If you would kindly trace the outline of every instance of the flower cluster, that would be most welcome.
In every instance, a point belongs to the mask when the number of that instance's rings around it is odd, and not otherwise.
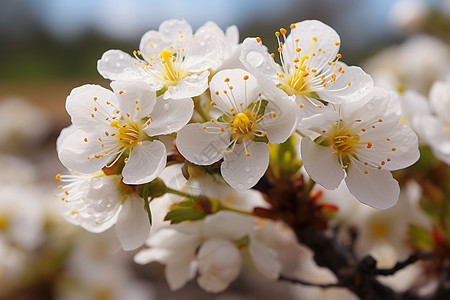
[[[170,20],[162,23],[158,31],[145,32],[138,49],[131,55],[118,50],[107,51],[98,62],[98,71],[105,78],[111,80],[111,90],[95,85],[85,85],[74,89],[67,98],[66,107],[73,124],[62,131],[57,144],[59,160],[71,171],[71,175],[56,175],[61,182],[57,196],[66,202],[64,218],[92,232],[101,232],[115,225],[117,236],[124,250],[133,250],[145,244],[150,247],[138,253],[134,260],[141,264],[156,261],[166,264],[166,276],[172,289],[179,289],[198,272],[198,283],[205,291],[221,292],[238,276],[245,253],[249,254],[256,268],[269,279],[278,279],[282,268],[281,257],[273,242],[277,237],[275,221],[260,217],[270,210],[276,196],[263,194],[265,182],[275,177],[286,178],[282,170],[290,169],[290,176],[301,174],[326,189],[334,190],[344,181],[352,195],[362,202],[376,208],[386,209],[396,204],[401,188],[390,172],[411,166],[419,157],[417,136],[408,126],[400,123],[401,111],[400,101],[395,93],[374,86],[371,77],[358,67],[345,65],[341,60],[339,35],[330,27],[318,21],[304,21],[290,25],[290,31],[282,28],[274,34],[280,47],[270,54],[260,38],[247,38],[239,45],[236,26],[224,32],[210,21],[194,32],[185,20]],[[437,86],[432,95],[446,93]],[[299,170],[299,157],[306,173]],[[448,115],[437,114],[448,123]]]

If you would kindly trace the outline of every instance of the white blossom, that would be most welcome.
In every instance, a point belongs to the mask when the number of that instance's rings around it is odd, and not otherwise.
[[[287,36],[287,30],[283,28],[275,33],[279,46],[277,50],[281,65],[275,62],[275,54],[269,54],[259,38],[246,38],[243,43],[243,47],[240,59],[246,68],[269,88],[279,98],[288,97],[298,105],[297,111],[299,115],[299,121],[310,116],[323,112],[326,108],[318,99],[332,103],[341,103],[345,101],[353,101],[359,99],[368,93],[373,85],[371,77],[360,68],[355,66],[350,67],[339,61],[342,56],[338,53],[340,45],[340,37],[332,28],[316,20],[308,20],[290,25],[291,31]]]
[[[276,102],[263,93],[256,79],[248,73],[240,69],[219,71],[212,79],[210,85],[212,101],[211,105],[222,114],[217,118],[202,124],[196,123],[188,125],[179,131],[177,138],[177,147],[181,154],[188,160],[199,165],[209,165],[223,158],[221,169],[222,176],[232,187],[239,191],[248,189],[255,185],[264,174],[268,166],[269,160],[269,152],[267,141],[271,143],[280,143],[285,141],[293,131],[296,119],[296,115],[291,102],[280,100]]]
[[[141,81],[146,83],[154,90],[163,90],[165,99],[171,98],[178,99],[197,96],[203,93],[208,87],[209,69],[214,69],[222,64],[224,47],[223,40],[217,34],[217,26],[210,22],[201,27],[194,34],[190,25],[184,20],[167,20],[161,24],[158,31],[151,30],[144,34],[140,43],[140,50],[134,52],[135,58],[119,50],[110,50],[104,53],[102,57],[98,62],[98,72],[107,79],[126,81]]]
[[[193,104],[191,99],[163,99],[162,96],[156,98],[156,94],[146,86],[138,83],[118,82],[112,82],[114,93],[99,86],[93,85],[87,85],[74,89],[67,98],[66,107],[72,118],[73,126],[61,135],[58,142],[58,155],[61,161],[67,168],[86,173],[93,173],[105,167],[110,167],[123,156],[125,163],[122,173],[124,182],[128,184],[140,184],[153,181],[164,168],[166,163],[166,149],[163,143],[157,140],[158,135],[168,134],[177,131],[187,123],[192,116]]]
[[[148,239],[147,245],[151,248],[142,250],[135,256],[135,262],[145,264],[155,261],[166,264],[165,275],[171,289],[175,290],[182,287],[195,276],[197,269],[200,275],[197,280],[202,288],[211,292],[220,292],[227,288],[240,272],[242,265],[241,251],[247,248],[254,264],[264,275],[273,280],[278,277],[281,267],[275,250],[271,249],[263,240],[258,240],[253,230],[257,228],[256,218],[228,211],[221,211],[215,214],[207,216],[203,221],[187,222],[162,228]],[[248,245],[240,248],[239,242],[248,237]]]
[[[132,250],[142,245],[146,240],[150,232],[150,225],[147,213],[144,209],[144,200],[134,191],[133,187],[125,185],[121,181],[121,176],[115,175],[106,176],[102,171],[92,174],[84,174],[76,173],[68,175],[62,175],[58,174],[56,178],[62,183],[58,188],[62,191],[56,195],[66,203],[63,210],[63,217],[71,223],[82,227],[91,232],[97,233],[102,232],[115,225],[116,234],[124,250]]]
[[[312,179],[328,189],[336,189],[344,178],[350,191],[359,201],[379,209],[385,209],[394,205],[398,201],[399,189],[398,183],[389,172],[412,165],[419,157],[417,137],[410,128],[399,123],[400,117],[400,104],[395,94],[375,87],[372,93],[359,101],[342,104],[336,107],[336,117],[328,119],[324,118],[309,129],[316,131],[314,140],[309,137],[302,139],[301,148],[303,163],[307,172]]]

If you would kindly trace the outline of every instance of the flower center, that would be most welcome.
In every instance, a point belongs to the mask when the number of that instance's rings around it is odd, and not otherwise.
[[[356,149],[360,149],[365,147],[369,148],[373,147],[371,142],[360,142],[360,135],[355,132],[351,127],[346,127],[340,128],[338,124],[335,124],[334,128],[328,136],[329,138],[327,139],[331,146],[336,152],[338,156],[343,157],[352,156]]]
[[[174,85],[186,76],[186,75],[183,69],[176,63],[177,59],[174,55],[174,52],[168,49],[164,49],[160,54],[161,62],[164,66],[166,72],[162,74],[164,79],[167,83],[168,86],[173,85]]]
[[[143,133],[142,126],[141,122],[135,120],[131,120],[122,124],[119,120],[115,120],[110,123],[111,127],[117,128],[117,132],[115,135],[121,145],[125,147],[134,147],[138,143],[140,143],[143,137]]]
[[[308,77],[310,73],[306,68],[305,61],[309,59],[309,55],[302,55],[301,59],[295,58],[294,61],[294,68],[295,68],[294,72],[291,72],[289,77],[285,80],[286,84],[284,90],[287,94],[291,96],[295,94],[296,95],[305,95],[309,93],[308,83]]]
[[[250,111],[247,110],[243,113],[238,113],[235,117],[230,120],[231,126],[231,131],[235,138],[236,137],[245,138],[252,134],[254,128],[256,124],[254,119],[251,115]]]

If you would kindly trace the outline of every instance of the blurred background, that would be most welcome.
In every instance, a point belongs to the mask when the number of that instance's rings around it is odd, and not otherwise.
[[[0,176],[0,299],[123,299],[115,289],[129,281],[130,285],[140,285],[133,278],[146,277],[141,286],[135,287],[136,297],[126,299],[198,299],[198,294],[205,299],[254,299],[249,296],[243,298],[208,295],[197,290],[195,283],[189,286],[194,290],[192,298],[186,290],[177,294],[170,294],[157,266],[153,275],[142,276],[143,268],[130,265],[132,255],[123,254],[117,241],[110,242],[105,233],[101,238],[69,224],[59,216],[60,203],[53,195],[57,185],[54,175],[64,171],[56,156],[55,143],[61,129],[70,124],[70,119],[64,108],[66,98],[73,88],[88,83],[109,87],[109,82],[98,75],[96,67],[97,61],[108,49],[120,49],[129,53],[138,48],[141,36],[148,30],[157,30],[160,23],[171,18],[182,18],[187,20],[195,30],[207,21],[213,21],[225,30],[228,26],[238,25],[241,43],[245,37],[260,36],[269,49],[276,49],[275,31],[292,23],[308,19],[317,19],[333,27],[341,37],[342,60],[350,65],[360,65],[386,47],[403,43],[412,33],[425,32],[440,36],[441,40],[449,43],[448,20],[450,13],[450,1],[442,0],[419,1],[369,0],[174,0],[170,1],[114,0],[0,0],[0,164],[4,171]],[[91,262],[87,257],[100,264],[99,256],[107,261],[103,267],[95,266],[96,271],[75,267]],[[6,237],[5,233],[23,218],[30,221]],[[71,250],[77,239],[84,240],[85,249]],[[37,231],[31,239],[22,235],[31,228]],[[249,292],[256,298],[254,291],[239,287],[242,296]],[[27,203],[17,209],[20,199],[27,199]],[[23,216],[23,210],[32,210],[34,214]],[[80,296],[75,291],[91,291]],[[88,289],[98,280],[98,287]],[[106,253],[103,248],[114,249]],[[12,216],[13,212],[17,215],[17,221]],[[262,292],[258,299],[265,299]],[[115,272],[118,278],[110,278]]]

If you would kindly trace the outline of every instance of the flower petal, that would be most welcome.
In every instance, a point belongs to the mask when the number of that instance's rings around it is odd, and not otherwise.
[[[246,71],[239,69],[226,69],[215,74],[210,83],[211,98],[221,110],[227,112],[232,108],[243,111],[254,101],[258,99],[258,95],[261,91],[258,85],[256,78]],[[244,80],[244,76],[248,76],[248,80]],[[217,91],[220,95],[216,95]],[[232,86],[232,91],[230,88]]]
[[[326,147],[318,145],[308,137],[304,137],[301,142],[301,156],[303,160],[303,164],[309,176],[315,181],[327,189],[336,189],[344,177],[345,172],[343,170],[338,160],[337,156],[333,154],[331,147]]]
[[[217,161],[223,157],[223,153],[225,152],[230,140],[229,133],[225,132],[219,133],[209,133],[203,129],[204,124],[194,123],[196,124],[190,124],[181,129],[178,133],[176,141],[179,152],[188,160],[198,165],[209,165]]]
[[[282,266],[280,262],[276,251],[264,245],[258,241],[256,237],[252,234],[250,238],[249,252],[254,263],[257,269],[268,278],[272,280],[276,280],[280,274]]]
[[[156,93],[154,90],[150,89],[148,85],[141,82],[130,82],[116,81],[111,83],[111,86],[115,93],[119,103],[119,107],[121,111],[123,117],[127,112],[134,118],[141,119],[141,116],[145,117],[151,113],[156,102]]]
[[[242,49],[240,59],[243,65],[255,76],[259,79],[261,77],[265,77],[271,80],[276,85],[275,83],[281,81],[277,75],[281,70],[279,66],[273,60],[268,52],[266,47],[257,42],[255,38],[246,38],[242,45]]]
[[[400,191],[399,184],[392,176],[391,172],[387,170],[380,170],[372,168],[367,169],[368,173],[366,175],[363,171],[365,171],[364,166],[360,163],[353,160],[345,180],[350,193],[354,196],[361,202],[378,209],[386,209],[392,207],[397,203]]]
[[[339,74],[335,81],[330,84],[323,90],[317,92],[320,98],[328,102],[335,103],[341,103],[347,101],[355,101],[362,98],[368,94],[373,87],[373,79],[359,67],[353,66],[349,67],[341,63],[337,65],[342,66],[345,73]]]
[[[160,96],[158,98],[151,114],[151,121],[149,126],[144,131],[150,136],[154,136],[168,134],[179,130],[188,123],[192,116],[194,107],[192,99],[188,98],[179,99],[175,100],[171,99],[165,99]]]
[[[183,287],[189,280],[193,279],[196,273],[197,267],[197,263],[194,261],[195,257],[192,257],[192,260],[187,260],[182,262],[174,263],[167,263],[165,271],[165,276],[169,286],[169,288],[173,291],[177,290]]]
[[[291,48],[287,55],[293,59],[296,47],[302,50],[296,55],[299,57],[310,54],[311,44],[314,44],[313,51],[317,52],[318,54],[309,59],[309,66],[315,67],[320,65],[325,66],[326,64],[318,62],[334,61],[339,50],[340,37],[333,28],[317,20],[307,20],[296,23],[294,29],[292,29],[284,45],[284,48]],[[295,48],[291,47],[297,39],[299,40],[295,44]],[[322,52],[319,54],[318,50],[320,48]],[[317,70],[320,74],[320,69]]]
[[[180,81],[175,85],[169,86],[167,91],[163,94],[165,99],[171,98],[174,99],[178,99],[189,98],[197,96],[203,93],[208,87],[208,81],[209,71],[205,71],[200,74],[193,74],[185,78]]]
[[[246,150],[243,143],[235,145],[233,149],[224,153],[224,160],[221,166],[221,172],[224,179],[231,187],[238,191],[246,190],[254,186],[266,172],[269,162],[269,149],[266,143],[260,142],[246,141]],[[246,155],[246,151],[251,154],[248,156]]]
[[[83,86],[73,89],[67,98],[66,103],[66,109],[70,116],[73,124],[78,128],[87,130],[91,130],[93,126],[99,124],[99,120],[92,115],[97,116],[98,107],[101,107],[102,113],[108,116],[113,114],[114,110],[113,106],[105,104],[109,102],[114,105],[118,105],[117,99],[113,92],[98,85],[83,85]],[[100,119],[104,120],[104,118],[100,115]]]
[[[147,82],[149,77],[150,77],[139,64],[135,65],[138,61],[132,57],[128,54],[120,50],[107,50],[102,56],[100,60],[98,60],[97,65],[98,72],[106,79],[121,81],[140,81],[150,83],[152,82]],[[153,86],[154,90],[158,89],[158,86]]]
[[[235,241],[250,233],[252,229],[256,224],[255,218],[253,217],[230,211],[223,210],[215,214],[206,217],[201,225],[202,235],[208,238],[222,238],[228,240]],[[224,224],[228,224],[225,227]]]
[[[144,208],[144,199],[137,196],[131,196],[126,199],[119,214],[116,225],[116,230],[117,236],[122,246],[125,251],[133,250],[144,244],[148,237],[150,232],[150,225],[147,213]]]
[[[282,99],[278,99],[278,101],[270,101],[266,107],[265,114],[272,113],[272,115],[267,116],[259,123],[266,132],[268,140],[272,143],[282,143],[286,141],[296,128],[297,122],[297,109],[296,105],[292,102],[288,100]]]
[[[137,145],[131,150],[129,159],[122,171],[123,178],[123,182],[127,184],[141,184],[149,182],[156,178],[163,170],[166,164],[166,148],[162,142],[156,140],[154,141],[143,141],[141,145]]]
[[[63,165],[70,169],[85,173],[93,173],[100,170],[107,164],[111,157],[106,155],[97,158],[91,157],[93,153],[97,153],[102,150],[101,143],[97,143],[98,134],[94,129],[90,132],[81,130],[77,130],[65,138],[59,146],[58,156]],[[86,138],[88,142],[84,142]]]

